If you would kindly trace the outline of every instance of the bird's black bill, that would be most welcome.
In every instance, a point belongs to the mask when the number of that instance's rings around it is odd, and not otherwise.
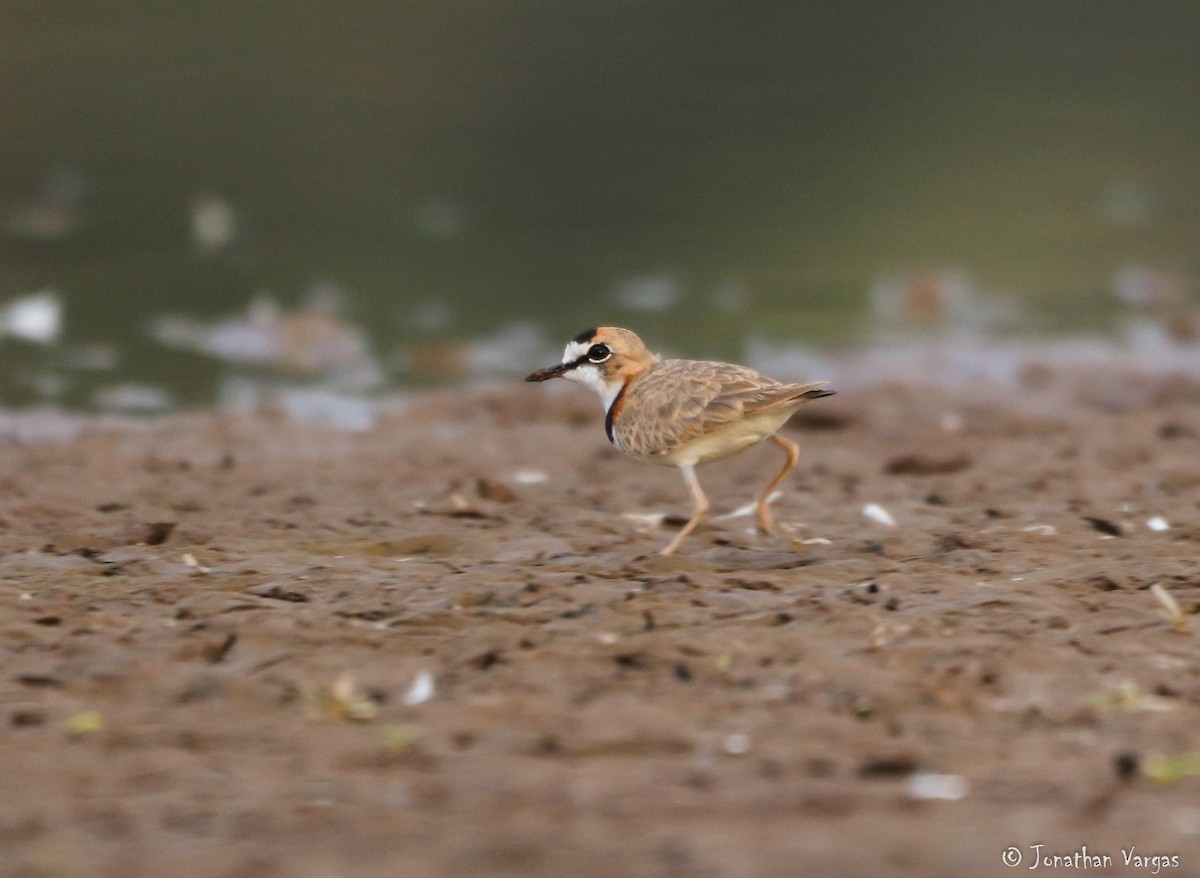
[[[577,365],[577,363],[573,362],[571,363],[561,363],[550,367],[537,370],[526,377],[524,381],[531,382],[540,382],[561,376]]]
[[[602,362],[611,355],[609,351],[605,346],[603,359],[593,360],[589,358],[589,354],[585,354],[573,361],[559,364],[546,368],[537,370],[526,377],[526,382],[539,382],[562,376],[571,370],[589,363]]]

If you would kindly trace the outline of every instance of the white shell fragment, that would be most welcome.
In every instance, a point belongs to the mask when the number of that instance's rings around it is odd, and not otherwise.
[[[1057,530],[1053,525],[1045,524],[1034,524],[1021,528],[1022,532],[1035,533],[1044,536],[1053,536],[1057,535]]]
[[[728,513],[715,517],[716,521],[729,520],[749,516],[755,512],[757,507],[757,502],[752,502],[739,507]],[[767,499],[767,503],[770,504],[774,502],[782,496],[782,491],[774,491]]]
[[[201,574],[206,574],[211,573],[211,569],[205,566],[201,565],[193,554],[189,553],[184,553],[181,557],[182,563],[196,573]]]
[[[536,469],[524,468],[526,469],[520,469],[513,473],[511,480],[519,484],[525,484],[529,485],[542,483],[548,480],[549,476],[546,472]]]
[[[924,772],[915,772],[906,781],[906,792],[912,798],[918,800],[939,800],[950,801],[962,799],[968,794],[969,788],[966,779],[959,775]]]
[[[404,705],[409,706],[415,706],[426,702],[432,699],[435,693],[435,686],[434,679],[431,673],[427,671],[422,671],[417,674],[412,685],[404,697]]]
[[[874,522],[890,527],[895,527],[896,523],[891,514],[883,507],[876,503],[871,503],[864,506],[862,510],[863,516]]]
[[[666,517],[665,513],[648,513],[628,512],[622,514],[622,517],[636,523],[639,527],[647,530],[651,530],[660,527],[663,523]]]
[[[1158,532],[1169,530],[1170,526],[1167,520],[1160,516],[1156,516],[1147,520],[1146,525],[1150,530]]]

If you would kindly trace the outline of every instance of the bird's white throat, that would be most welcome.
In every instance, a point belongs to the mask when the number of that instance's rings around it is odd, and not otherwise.
[[[579,366],[567,373],[565,377],[590,389],[599,395],[606,412],[610,409],[625,383],[618,378],[608,382],[601,372],[600,368],[589,364]]]

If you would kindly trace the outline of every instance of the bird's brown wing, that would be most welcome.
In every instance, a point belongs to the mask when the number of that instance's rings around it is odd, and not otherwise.
[[[657,364],[633,382],[624,401],[626,412],[632,407],[643,416],[623,419],[617,423],[620,446],[636,454],[651,456],[663,453],[744,417],[800,401],[804,394],[818,390],[824,382],[804,384],[783,384],[746,367],[716,362],[668,360]]]

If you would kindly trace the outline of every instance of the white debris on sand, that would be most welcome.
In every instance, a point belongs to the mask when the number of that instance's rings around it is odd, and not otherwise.
[[[416,706],[431,700],[435,694],[435,685],[433,675],[428,671],[420,671],[403,699],[405,706]]]
[[[942,800],[947,801],[960,800],[969,793],[968,781],[960,775],[925,772],[915,772],[908,779],[905,786],[907,795],[916,800]]]
[[[722,521],[751,516],[757,509],[757,502],[752,502],[739,507],[729,512],[714,518],[713,521]],[[767,499],[767,503],[770,504],[782,497],[782,491],[774,491]]]
[[[877,503],[869,503],[863,507],[862,512],[863,516],[872,521],[890,527],[896,527],[896,522],[893,517],[884,507]]]
[[[1021,528],[1021,532],[1035,533],[1044,536],[1053,536],[1057,535],[1057,529],[1051,524],[1032,524]]]
[[[545,471],[531,468],[523,468],[515,471],[511,476],[511,480],[519,484],[530,485],[545,483],[549,477]]]

